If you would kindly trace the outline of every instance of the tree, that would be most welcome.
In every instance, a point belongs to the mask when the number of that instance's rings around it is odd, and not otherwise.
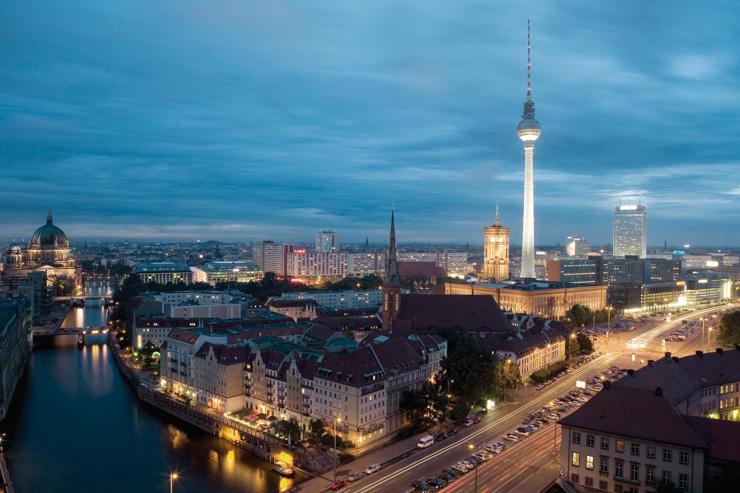
[[[593,344],[592,340],[586,334],[582,333],[577,333],[576,338],[576,342],[579,347],[579,354],[590,354],[594,351]]]
[[[565,321],[573,327],[582,327],[592,323],[592,311],[587,306],[580,304],[574,304],[565,314]]]
[[[287,441],[292,444],[295,444],[300,438],[301,431],[300,426],[294,418],[289,420],[283,420],[279,421],[276,425],[276,431],[279,436]]]
[[[735,346],[740,344],[740,311],[735,311],[724,314],[721,318],[718,325],[717,341],[721,344],[727,346]]]
[[[319,419],[312,419],[309,423],[309,440],[313,443],[319,443],[321,438],[325,431],[325,427],[323,421]]]
[[[578,339],[575,334],[576,333],[572,333],[566,337],[565,343],[565,347],[566,357],[569,358],[576,355],[581,354],[581,349],[579,344]]]

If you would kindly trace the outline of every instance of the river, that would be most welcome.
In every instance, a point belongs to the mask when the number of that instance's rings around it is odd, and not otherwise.
[[[169,492],[169,472],[176,471],[179,477],[174,486],[174,492],[191,492],[256,493],[277,492],[289,488],[292,483],[273,472],[268,464],[244,451],[142,404],[117,370],[108,346],[104,344],[91,344],[79,349],[75,346],[38,349],[32,354],[25,374],[16,391],[9,414],[0,427],[7,435],[3,444],[17,493],[100,493]],[[87,301],[85,307],[71,310],[64,322],[65,326],[87,327],[105,325],[106,313],[99,301]]]

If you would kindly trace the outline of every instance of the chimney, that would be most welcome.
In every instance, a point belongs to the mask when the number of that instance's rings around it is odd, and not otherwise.
[[[676,356],[675,356],[672,358],[674,362],[679,363],[679,358]]]
[[[718,355],[723,356],[724,351],[723,348],[718,348],[720,347],[716,348],[716,352]]]
[[[648,367],[653,367],[654,365],[654,360],[648,360]]]
[[[628,369],[627,372],[630,377],[634,377],[634,370],[632,369]]]
[[[703,358],[703,351],[699,350],[696,350],[696,356],[700,357],[698,358]]]
[[[663,395],[663,390],[661,386],[657,386],[655,390],[655,395],[659,397]]]
[[[670,359],[672,355],[671,352],[665,352],[665,357],[669,359]]]

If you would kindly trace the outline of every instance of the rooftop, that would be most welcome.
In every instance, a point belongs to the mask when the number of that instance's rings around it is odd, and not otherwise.
[[[187,264],[172,262],[151,262],[153,263],[140,264],[135,267],[134,273],[145,273],[149,272],[153,273],[158,272],[190,272],[190,268]]]

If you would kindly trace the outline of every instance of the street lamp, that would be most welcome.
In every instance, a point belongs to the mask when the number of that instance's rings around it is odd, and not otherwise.
[[[179,479],[179,476],[177,472],[173,472],[169,474],[169,479],[170,493],[173,493],[173,486],[175,481]]]
[[[341,422],[341,418],[336,418],[333,423],[334,425],[334,483],[337,479],[337,461],[338,457],[337,440],[337,424]]]
[[[474,466],[475,471],[474,492],[475,493],[477,493],[478,475],[478,461],[474,459],[475,467]],[[475,445],[471,443],[472,444],[468,444],[468,449],[472,451],[473,450],[475,450]]]
[[[700,319],[702,323],[702,342],[703,344],[708,345],[708,337],[706,344],[704,342],[706,336],[705,323],[705,319],[706,318],[702,317]]]

